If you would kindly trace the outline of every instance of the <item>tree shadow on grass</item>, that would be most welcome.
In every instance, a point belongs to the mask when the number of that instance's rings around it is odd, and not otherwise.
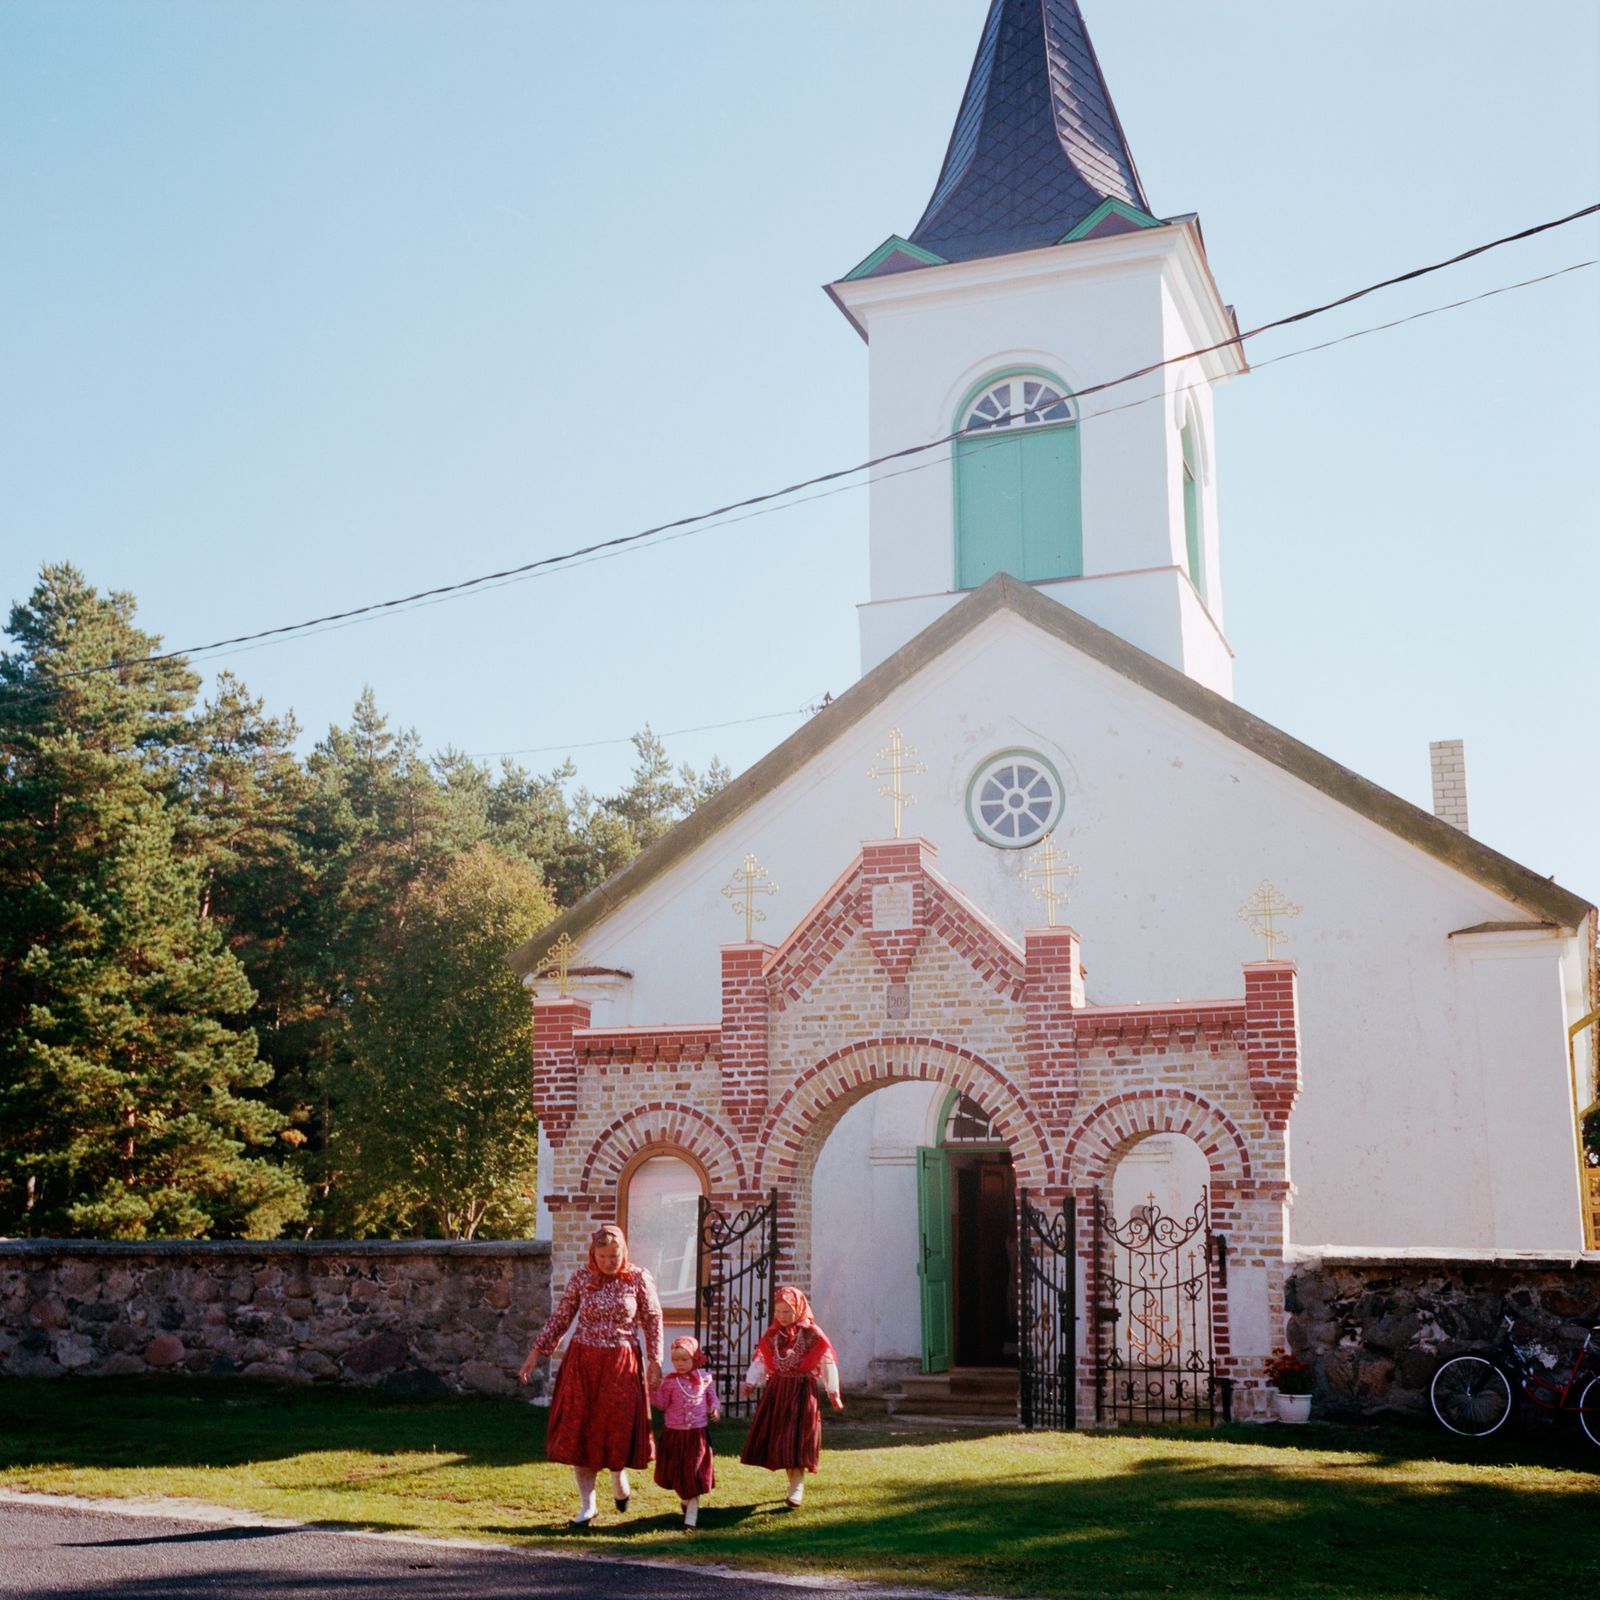
[[[238,1379],[7,1380],[0,1388],[0,1470],[28,1466],[223,1468],[295,1457],[312,1451],[397,1455],[438,1453],[458,1464],[508,1468],[543,1463],[547,1410],[524,1403],[464,1397],[425,1401],[345,1388],[286,1389]],[[1109,1434],[1024,1434],[1011,1427],[943,1429],[895,1425],[892,1419],[839,1423],[830,1419],[824,1433],[824,1453],[916,1449],[1032,1438],[1209,1440],[1291,1452],[1330,1450],[1348,1453],[1356,1467],[1431,1459],[1467,1465],[1530,1465],[1600,1474],[1600,1452],[1570,1426],[1523,1421],[1484,1441],[1465,1440],[1424,1424],[1227,1425],[1216,1427],[1121,1428]],[[737,1459],[748,1424],[731,1420],[711,1428],[719,1460]]]
[[[1332,1596],[1393,1600],[1425,1595],[1491,1600],[1587,1592],[1600,1577],[1591,1531],[1595,1502],[1592,1484],[1522,1489],[1499,1481],[1445,1482],[1300,1469],[1275,1470],[1253,1463],[1225,1467],[1156,1455],[1127,1469],[1066,1479],[1044,1471],[973,1485],[928,1481],[878,1496],[866,1524],[828,1503],[824,1487],[804,1520],[763,1528],[762,1558],[789,1558],[814,1573],[838,1569],[884,1581],[941,1582],[970,1590],[1074,1597],[1091,1595],[1270,1596],[1275,1600],[1320,1600]],[[742,1546],[707,1541],[703,1554],[737,1560]]]
[[[831,1430],[803,1513],[781,1512],[782,1483],[736,1463],[744,1428],[735,1422],[714,1429],[721,1481],[694,1539],[683,1538],[670,1499],[604,1523],[581,1543],[586,1551],[777,1567],[982,1592],[1072,1597],[1093,1595],[1270,1596],[1275,1600],[1409,1600],[1422,1595],[1492,1599],[1586,1592],[1600,1579],[1592,1532],[1600,1451],[1548,1427],[1475,1443],[1420,1429],[1268,1426],[1197,1430],[1123,1430],[1113,1436]],[[485,1402],[395,1402],[351,1391],[242,1391],[238,1385],[7,1385],[0,1392],[0,1466],[104,1467],[215,1466],[335,1453],[402,1456],[438,1450],[442,1466],[544,1467],[542,1410]],[[464,1525],[485,1536],[567,1547],[550,1512],[549,1483],[529,1503],[526,1523],[502,1486],[462,1492]],[[398,1489],[417,1476],[416,1508],[450,1499],[428,1461],[397,1461],[392,1474],[330,1474],[312,1489]],[[355,1521],[312,1525],[398,1531],[419,1526],[403,1503]]]

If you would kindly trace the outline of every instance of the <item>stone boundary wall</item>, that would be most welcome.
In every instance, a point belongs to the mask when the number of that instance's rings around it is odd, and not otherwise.
[[[1287,1347],[1308,1361],[1315,1372],[1314,1419],[1431,1419],[1426,1391],[1439,1360],[1448,1355],[1495,1344],[1505,1312],[1516,1314],[1518,1343],[1531,1348],[1548,1367],[1569,1366],[1588,1329],[1600,1324],[1600,1253],[1550,1256],[1482,1251],[1441,1254],[1301,1250],[1291,1250],[1286,1293]]]
[[[367,1385],[420,1396],[464,1392],[506,1396],[517,1391],[516,1372],[551,1305],[549,1242],[138,1241],[0,1240],[0,1377],[114,1376],[157,1372]]]

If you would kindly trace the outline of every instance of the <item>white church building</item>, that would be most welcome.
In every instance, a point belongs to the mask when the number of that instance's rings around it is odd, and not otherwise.
[[[1021,1371],[1025,1418],[1071,1421],[1216,1407],[1219,1386],[1238,1416],[1264,1413],[1263,1364],[1283,1341],[1285,1253],[1302,1246],[1569,1251],[1592,1245],[1578,1116],[1594,1099],[1594,907],[1470,836],[1449,749],[1436,753],[1436,813],[1421,811],[1233,703],[1212,390],[1247,368],[1195,215],[1158,216],[1145,195],[1075,0],[992,0],[940,177],[922,219],[827,288],[867,352],[872,456],[870,592],[859,606],[863,675],[853,687],[511,958],[535,997],[534,1100],[543,1132],[539,1176],[558,1284],[581,1259],[594,1221],[619,1217],[661,1284],[668,1314],[737,1345],[754,1302],[716,1301],[706,1282],[725,1265],[695,1246],[703,1198],[713,1228],[749,1211],[769,1249],[751,1282],[800,1281],[841,1353],[847,1381],[883,1385],[904,1374]],[[943,440],[949,459],[911,473],[894,453]]]

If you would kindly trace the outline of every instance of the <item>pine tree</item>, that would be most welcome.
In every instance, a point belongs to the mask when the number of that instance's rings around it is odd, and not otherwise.
[[[303,1208],[303,1189],[293,1174],[252,1152],[271,1144],[283,1120],[253,1094],[270,1074],[240,1020],[254,999],[242,969],[202,910],[202,866],[182,853],[175,828],[196,678],[184,661],[151,661],[160,641],[136,628],[130,595],[100,596],[73,567],[46,566],[29,601],[13,608],[7,628],[17,647],[0,659],[0,1124],[8,1130],[0,1166],[0,1226],[8,1231],[89,1233],[121,1237],[239,1233],[273,1236]]]
[[[223,672],[195,719],[181,777],[185,807],[180,820],[180,845],[200,866],[203,885],[201,915],[217,925],[228,948],[239,958],[257,998],[250,1015],[262,1057],[273,1068],[266,1098],[290,1118],[279,1139],[294,1150],[307,1144],[315,1114],[316,1090],[308,1068],[330,1015],[317,979],[324,942],[320,865],[311,831],[310,810],[313,787],[293,749],[298,730],[292,717],[273,718],[231,673]]]

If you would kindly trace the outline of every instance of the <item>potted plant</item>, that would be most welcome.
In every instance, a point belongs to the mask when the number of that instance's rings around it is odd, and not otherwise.
[[[1305,1423],[1309,1418],[1312,1398],[1313,1376],[1310,1366],[1301,1358],[1291,1353],[1279,1352],[1269,1359],[1264,1368],[1266,1379],[1276,1391],[1275,1399],[1279,1420],[1290,1423]]]

